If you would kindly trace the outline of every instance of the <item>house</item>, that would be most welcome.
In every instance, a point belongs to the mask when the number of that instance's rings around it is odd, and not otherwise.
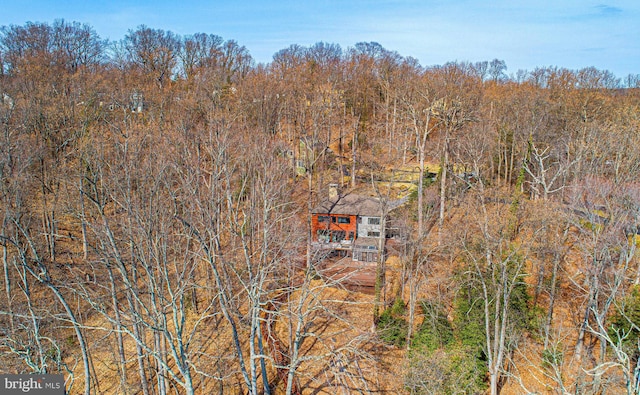
[[[142,93],[138,92],[139,91],[134,91],[131,96],[131,111],[134,113],[142,113],[144,106],[143,97]]]
[[[385,206],[381,200],[377,198],[355,194],[338,194],[337,185],[332,183],[329,187],[329,198],[312,209],[312,246],[318,250],[323,250],[331,252],[337,252],[342,255],[350,255],[354,261],[369,262],[378,262],[380,250],[384,250],[386,233],[383,228],[385,223],[383,216],[384,212],[398,206],[398,202]]]
[[[5,93],[2,93],[2,100],[1,104],[12,110],[14,109],[15,103],[12,97]]]

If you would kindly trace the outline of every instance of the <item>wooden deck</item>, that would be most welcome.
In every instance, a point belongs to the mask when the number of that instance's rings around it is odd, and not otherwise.
[[[360,287],[369,287],[373,288],[375,284],[376,263],[358,262],[354,262],[351,257],[347,256],[336,261],[326,261],[322,263],[318,270],[319,274],[341,285]]]

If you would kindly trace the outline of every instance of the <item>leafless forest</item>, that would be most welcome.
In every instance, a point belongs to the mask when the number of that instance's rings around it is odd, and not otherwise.
[[[256,64],[242,44],[210,34],[181,35],[140,25],[118,42],[103,41],[89,25],[60,21],[3,27],[0,33],[0,236],[2,275],[0,298],[0,373],[64,373],[69,394],[525,394],[640,394],[640,262],[635,254],[640,238],[640,75],[619,76],[590,67],[574,71],[554,66],[509,73],[505,61],[457,62],[427,67],[371,41],[347,48],[320,42],[309,47],[293,45],[276,53],[269,64]],[[391,213],[399,236],[394,252],[377,263],[375,292],[354,290],[319,269],[327,258],[311,249],[311,208],[327,197],[328,184],[387,200],[408,196],[408,202]]]

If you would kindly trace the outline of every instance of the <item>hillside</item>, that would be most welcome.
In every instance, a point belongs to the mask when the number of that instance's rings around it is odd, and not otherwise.
[[[525,73],[521,79],[487,79],[479,64],[460,62],[428,67],[371,43],[344,51],[319,45],[284,49],[267,65],[254,65],[247,50],[236,43],[177,36],[144,27],[130,33],[117,57],[85,26],[69,25],[70,31],[93,42],[93,47],[64,46],[47,24],[7,27],[0,36],[0,123],[0,237],[3,289],[0,293],[0,373],[63,373],[69,394],[268,394],[410,394],[635,393],[640,331],[640,268],[637,253],[640,206],[640,90],[623,86],[607,71],[550,67]],[[354,212],[313,211],[344,196],[357,196]],[[363,212],[364,201],[381,212]],[[131,37],[148,37],[146,47]]]

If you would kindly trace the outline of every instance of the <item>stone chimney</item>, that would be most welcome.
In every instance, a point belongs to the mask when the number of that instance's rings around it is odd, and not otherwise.
[[[332,200],[337,200],[339,196],[338,189],[338,184],[332,183],[333,184],[329,184],[329,199]]]

